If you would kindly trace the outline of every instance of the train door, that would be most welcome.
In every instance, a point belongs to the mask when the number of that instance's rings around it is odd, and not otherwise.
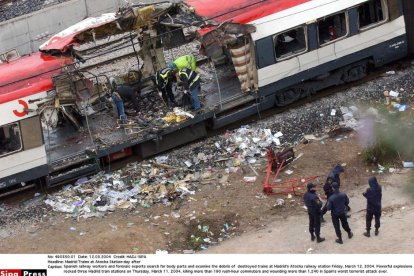
[[[305,53],[297,57],[299,58],[300,70],[303,71],[314,68],[314,67],[318,66],[319,62],[319,58],[317,48],[318,48],[317,37],[317,26],[316,22],[312,22],[307,24],[307,34],[308,52]]]

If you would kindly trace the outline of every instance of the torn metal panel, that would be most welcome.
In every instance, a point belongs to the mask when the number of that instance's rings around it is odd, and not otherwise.
[[[157,71],[162,69],[166,67],[166,63],[162,46],[160,42],[160,38],[157,34],[157,31],[153,29],[146,30],[142,34],[142,41],[141,48],[138,53],[140,57],[144,62],[143,63],[144,65],[142,69],[142,74],[143,78],[147,78],[154,75]]]
[[[256,91],[258,90],[257,81],[257,74],[255,61],[255,57],[253,48],[253,44],[250,40],[246,38],[246,39],[230,49],[231,56],[234,67],[239,80],[241,85],[241,89],[243,92]]]
[[[54,50],[57,50],[63,53],[68,49],[68,47],[79,41],[74,38],[78,35],[81,36],[84,32],[89,31],[90,35],[95,32],[94,29],[103,25],[114,22],[117,18],[116,13],[107,13],[109,14],[104,14],[98,17],[87,18],[70,27],[55,35],[39,47],[40,51],[46,52]]]
[[[246,35],[252,33],[256,31],[256,27],[252,25],[246,24],[240,24],[228,22],[225,22],[225,23],[221,25],[223,30],[226,34],[234,34],[239,35],[241,34]]]
[[[243,25],[226,22],[221,24],[216,27],[211,27],[206,29],[202,29],[199,33],[201,37],[201,41],[206,52],[206,55],[210,57],[215,58],[219,57],[223,52],[222,47],[230,47],[236,43],[238,37],[244,36],[248,37],[248,35],[256,30],[255,26],[251,25]]]
[[[75,45],[81,43],[85,43],[117,34],[138,29],[145,26],[149,26],[157,22],[158,17],[167,13],[172,4],[164,4],[162,5],[152,5],[136,8],[127,8],[116,13],[110,13],[104,14],[98,17],[91,17],[81,21],[74,25],[55,35],[39,47],[40,51],[53,54],[56,53],[64,53],[69,50]]]
[[[155,12],[155,8],[152,4],[151,6],[149,6],[141,8],[133,8],[133,11],[134,15],[136,18],[134,26],[134,29],[138,29],[151,23],[151,21],[153,18],[153,13]]]

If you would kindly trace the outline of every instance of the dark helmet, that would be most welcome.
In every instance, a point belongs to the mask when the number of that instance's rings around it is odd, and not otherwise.
[[[331,185],[334,190],[339,190],[339,184],[337,182],[333,182]]]
[[[308,191],[309,191],[313,188],[317,186],[313,183],[308,183],[307,186]]]

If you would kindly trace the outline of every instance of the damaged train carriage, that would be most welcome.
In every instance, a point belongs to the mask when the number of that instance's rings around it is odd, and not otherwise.
[[[166,66],[163,48],[169,48],[184,44],[194,37],[188,34],[195,31],[202,45],[201,52],[210,58],[217,76],[216,86],[203,85],[206,95],[204,113],[177,126],[143,139],[132,138],[120,134],[118,142],[96,151],[92,157],[85,153],[84,145],[72,147],[70,157],[75,160],[73,151],[85,160],[102,159],[108,154],[132,147],[134,152],[144,158],[206,135],[207,126],[219,128],[266,109],[289,104],[302,97],[310,96],[323,88],[360,79],[364,76],[370,66],[380,66],[403,57],[407,54],[407,40],[401,0],[273,0],[253,2],[245,0],[237,0],[229,2],[186,0],[176,5],[169,3],[151,6],[141,6],[124,10],[112,15],[105,15],[99,19],[88,19],[56,35],[40,47],[42,57],[51,56],[70,56],[77,60],[83,60],[75,48],[77,44],[96,40],[111,34],[132,31],[141,38],[138,53],[143,63],[141,76],[143,80],[149,79],[158,70]],[[46,121],[51,121],[54,108],[61,108],[67,105],[82,114],[84,109],[96,92],[105,92],[109,88],[96,82],[85,81],[85,74],[75,66],[66,66],[61,74],[46,77],[51,83],[47,88],[34,88],[30,95],[21,95],[12,91],[5,93],[2,86],[1,96],[10,93],[14,95],[5,111],[9,113],[19,107],[19,101],[25,96],[33,97],[37,94],[47,92],[35,108],[22,106],[26,112],[39,111],[39,107],[47,106],[51,108],[46,114]],[[63,179],[72,179],[93,171],[80,170],[70,176],[60,177],[65,174],[53,166],[63,159],[61,152],[49,154],[49,159],[44,158],[41,165],[49,169],[43,176],[57,175],[55,183]],[[3,187],[26,181],[18,175],[25,175],[29,168],[21,167],[12,172],[7,166],[2,166],[0,182]],[[20,130],[20,135],[25,133],[20,125],[10,130],[9,125],[23,118],[14,118],[2,123],[7,128],[3,133]],[[201,125],[200,131],[189,131],[200,134],[177,140],[185,129]],[[4,156],[14,157],[16,153],[26,151],[23,145],[1,156],[1,162],[6,165]],[[83,163],[73,161],[70,168],[85,167]],[[32,82],[22,81],[29,87],[34,87]],[[50,160],[53,155],[60,156],[59,160]],[[20,143],[24,145],[26,138],[21,136]],[[23,162],[36,159],[33,155]],[[21,77],[27,73],[19,73]]]
[[[0,123],[0,189],[17,185],[28,186],[39,180],[49,173],[47,156],[38,109],[39,105],[48,101],[48,91],[53,90],[52,76],[61,72],[64,67],[72,62],[72,58],[62,57],[51,57],[40,53],[36,53],[8,63],[0,64],[0,84],[8,84],[0,87],[0,108],[1,112]]]
[[[215,121],[215,127],[220,127],[257,112],[258,108],[262,110],[276,106],[285,106],[301,98],[310,96],[322,89],[332,86],[354,81],[363,78],[370,67],[377,67],[402,58],[407,55],[407,47],[406,26],[403,14],[403,0],[294,0],[285,1],[275,0],[254,2],[239,0],[226,3],[215,1],[195,1],[187,1],[202,18],[216,20],[216,27],[203,29],[199,31],[206,54],[214,60],[224,55],[230,55],[243,91],[258,92],[257,94],[247,93],[243,96],[246,101],[250,100],[252,104],[239,110],[221,115],[218,111]],[[237,28],[239,35],[230,40],[231,31],[236,28],[234,23],[240,24]],[[226,26],[229,26],[230,32],[226,32]],[[240,35],[241,29],[246,35]],[[408,30],[412,32],[412,27]]]

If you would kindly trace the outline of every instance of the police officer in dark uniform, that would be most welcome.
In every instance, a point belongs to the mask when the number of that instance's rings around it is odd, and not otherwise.
[[[378,235],[380,226],[381,207],[382,193],[382,189],[377,180],[375,176],[373,176],[368,179],[369,184],[369,188],[362,194],[367,200],[366,226],[366,231],[363,236],[370,237],[371,222],[374,216],[375,218],[375,235]]]
[[[326,238],[320,237],[321,217],[321,211],[322,203],[320,199],[316,193],[316,185],[310,182],[307,186],[307,191],[304,195],[304,201],[308,211],[309,221],[309,231],[311,235],[311,241],[315,241],[315,237],[318,243],[323,242]]]
[[[335,182],[337,183],[340,188],[340,173],[343,173],[344,171],[344,167],[339,164],[338,164],[332,169],[333,170],[329,173],[328,178],[330,178]]]
[[[353,235],[348,223],[346,213],[347,205],[349,205],[349,200],[348,196],[344,193],[339,191],[339,187],[338,183],[334,182],[331,185],[334,191],[333,195],[331,195],[328,201],[327,209],[331,211],[332,220],[335,230],[337,237],[336,242],[343,245],[342,234],[340,228],[340,224],[342,224],[342,228],[348,233],[348,238],[351,239]]]
[[[173,83],[176,82],[176,79],[171,68],[167,67],[157,72],[156,76],[155,77],[155,81],[157,88],[161,91],[162,95],[162,97],[167,106],[176,105],[177,105],[172,89]]]
[[[345,171],[343,166],[339,164],[337,164],[328,175],[328,179],[330,179],[333,181],[330,183],[335,182],[339,185],[337,186],[340,187],[341,185],[340,174],[345,172],[343,171]],[[348,218],[350,217],[349,210],[350,212],[350,208],[348,204],[346,207],[346,214]]]
[[[333,181],[334,183],[334,179],[330,176],[328,176],[324,185],[323,188],[326,198],[327,201],[326,202],[322,209],[321,214],[321,222],[325,222],[325,221],[323,217],[326,214],[327,210],[327,204],[330,197],[333,193],[334,192],[332,186]]]

